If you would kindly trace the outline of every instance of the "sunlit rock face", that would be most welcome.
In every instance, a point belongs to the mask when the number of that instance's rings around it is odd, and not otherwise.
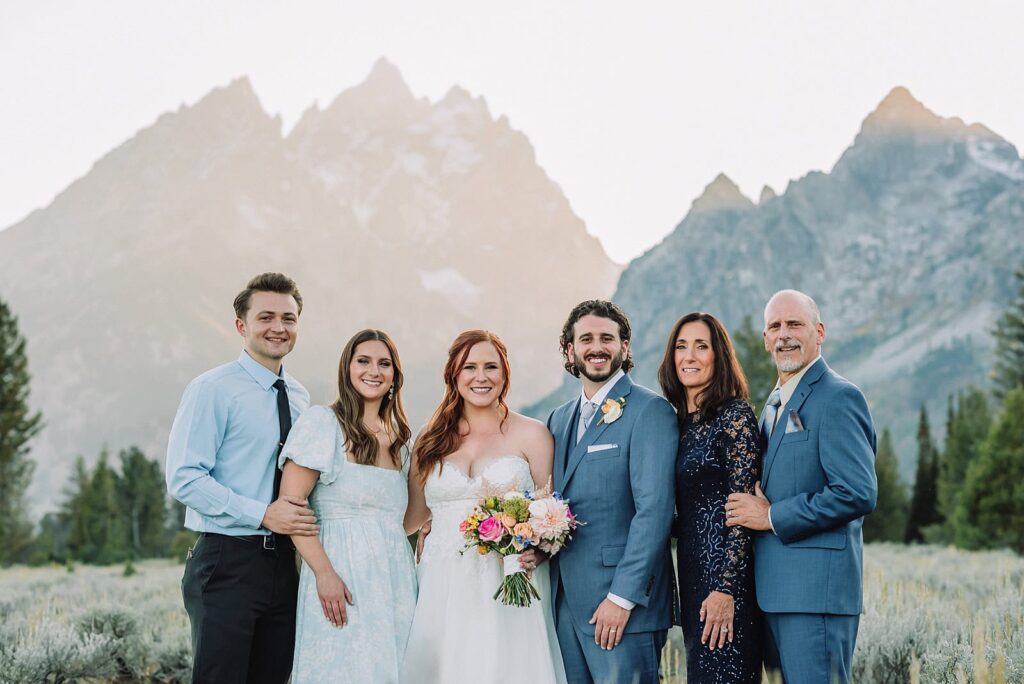
[[[991,328],[1015,291],[1012,272],[1024,264],[1024,164],[1014,146],[983,126],[934,115],[903,88],[895,88],[865,120],[855,140],[829,173],[813,172],[789,185],[783,194],[764,191],[757,206],[742,196],[732,182],[720,175],[693,204],[686,216],[663,242],[629,264],[620,279],[614,299],[630,313],[634,327],[635,378],[652,386],[671,324],[686,312],[701,310],[715,314],[733,331],[748,314],[760,328],[764,304],[774,291],[791,287],[806,291],[818,300],[828,330],[824,354],[829,363],[866,389],[878,427],[893,426],[905,461],[915,455],[908,442],[921,403],[943,416],[948,395],[968,383],[985,384],[991,361]],[[568,385],[533,409],[539,413],[569,393]]]
[[[54,504],[76,453],[92,460],[104,445],[115,451],[135,443],[162,461],[167,433],[184,386],[195,374],[236,357],[241,343],[233,327],[232,299],[253,274],[274,269],[296,278],[305,300],[297,347],[285,367],[309,387],[315,402],[330,402],[336,393],[338,355],[347,338],[363,327],[381,327],[397,340],[407,375],[406,399],[416,430],[440,398],[441,372],[449,342],[463,329],[484,326],[502,335],[513,353],[512,403],[530,402],[557,387],[562,375],[556,340],[567,310],[580,299],[610,295],[620,271],[573,211],[557,184],[538,165],[530,141],[503,117],[494,118],[483,100],[455,87],[438,103],[412,96],[396,67],[381,59],[363,83],[342,93],[326,109],[310,108],[287,136],[279,119],[266,114],[246,78],[217,89],[196,104],[165,115],[105,156],[49,204],[0,234],[0,296],[11,305],[28,340],[33,405],[43,412],[47,426],[32,447],[38,466],[32,491],[36,513]]]

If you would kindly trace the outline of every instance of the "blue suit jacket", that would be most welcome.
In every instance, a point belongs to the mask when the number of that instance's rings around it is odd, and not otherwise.
[[[676,415],[668,402],[643,386],[633,384],[628,375],[617,381],[607,398],[626,400],[621,416],[611,424],[598,423],[603,414],[598,412],[578,445],[576,439],[580,402],[578,398],[555,409],[546,422],[555,439],[554,487],[570,500],[573,513],[587,524],[577,530],[572,541],[551,560],[552,605],[556,604],[560,583],[576,629],[593,636],[594,628],[588,624],[594,611],[609,592],[636,603],[626,627],[627,633],[667,629],[672,621],[671,562],[668,544],[674,509],[674,468],[679,439]]]
[[[857,615],[863,609],[863,516],[873,511],[878,491],[874,465],[876,436],[865,398],[857,387],[831,370],[821,358],[804,375],[782,413],[765,450],[761,487],[771,503],[771,520],[776,533],[762,532],[755,538],[755,570],[758,604],[764,612]],[[790,413],[795,410],[804,429],[799,430]]]

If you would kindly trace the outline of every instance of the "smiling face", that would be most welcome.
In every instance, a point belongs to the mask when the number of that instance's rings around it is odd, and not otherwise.
[[[715,353],[712,347],[712,337],[710,327],[702,320],[694,320],[681,326],[675,341],[674,364],[679,381],[685,389],[689,411],[697,409],[697,397],[710,383],[714,374]]]
[[[825,328],[816,315],[809,299],[800,293],[787,291],[775,295],[769,302],[765,310],[765,328],[763,332],[766,350],[772,355],[778,369],[780,381],[784,383],[818,356],[825,337]]]
[[[389,391],[394,379],[394,364],[389,350],[386,344],[379,340],[368,340],[357,345],[353,352],[353,356],[349,366],[349,376],[352,387],[364,400],[371,401],[381,400]]]
[[[254,360],[276,373],[280,371],[281,361],[294,347],[298,331],[299,307],[293,295],[262,291],[258,291],[251,294],[250,305],[244,319],[236,319],[236,329],[243,338],[245,349]]]
[[[621,367],[628,350],[629,341],[621,341],[618,324],[611,319],[593,315],[586,315],[577,320],[573,327],[573,338],[566,350],[570,361],[574,364],[581,376],[593,383],[600,384],[607,380]]]
[[[467,405],[483,408],[494,404],[498,401],[506,382],[499,353],[492,343],[485,341],[473,344],[456,376],[456,389]]]

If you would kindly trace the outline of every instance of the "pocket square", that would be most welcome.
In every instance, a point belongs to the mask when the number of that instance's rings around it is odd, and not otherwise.
[[[789,410],[788,419],[785,431],[786,434],[797,432],[803,432],[805,429],[799,416],[796,410]]]
[[[603,451],[619,447],[617,444],[596,444],[588,446],[587,453],[591,453]]]

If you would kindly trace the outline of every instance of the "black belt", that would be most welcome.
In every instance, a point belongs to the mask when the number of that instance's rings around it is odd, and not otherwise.
[[[204,532],[200,536],[209,537],[216,537],[239,541],[250,544],[261,545],[262,550],[273,551],[279,548],[283,550],[290,550],[294,548],[290,537],[286,535],[276,535],[272,533],[267,535],[227,535],[218,533]]]

